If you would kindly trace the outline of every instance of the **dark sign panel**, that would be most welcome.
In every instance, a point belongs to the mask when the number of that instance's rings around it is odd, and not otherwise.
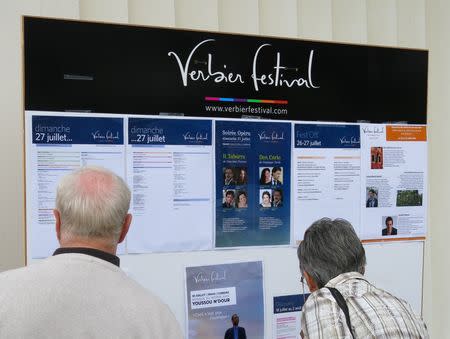
[[[181,30],[69,21],[26,17],[24,21],[25,61],[25,109],[30,110],[70,110],[96,112],[146,114],[173,114],[204,117],[255,117],[273,119],[315,121],[348,121],[426,123],[427,67],[428,51],[331,43]]]

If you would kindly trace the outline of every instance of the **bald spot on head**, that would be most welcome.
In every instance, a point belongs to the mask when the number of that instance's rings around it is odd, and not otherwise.
[[[95,170],[88,170],[80,174],[77,181],[77,189],[83,196],[92,198],[107,194],[111,192],[113,184],[113,180],[112,176],[107,173],[100,172]]]

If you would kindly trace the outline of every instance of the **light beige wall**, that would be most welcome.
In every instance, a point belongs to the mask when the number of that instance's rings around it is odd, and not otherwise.
[[[432,227],[432,236],[430,249],[431,259],[432,284],[428,286],[432,290],[433,338],[450,338],[450,291],[447,283],[450,278],[450,251],[449,247],[450,227],[448,211],[450,203],[450,177],[449,173],[450,163],[449,133],[450,123],[450,22],[449,18],[450,10],[450,2],[443,0],[430,0],[427,4],[427,40],[430,51],[429,68],[429,92],[428,103],[430,144],[429,142],[430,184],[430,214],[429,223]]]
[[[65,18],[191,28],[306,38],[418,48],[430,47],[430,93],[429,97],[430,129],[430,218],[433,234],[432,246],[426,245],[423,314],[430,325],[432,313],[435,317],[434,328],[437,338],[444,338],[450,325],[447,319],[449,314],[450,296],[444,283],[450,276],[450,266],[446,265],[448,254],[446,240],[450,234],[446,224],[447,215],[443,213],[449,202],[450,177],[446,176],[446,170],[450,161],[450,155],[446,147],[446,129],[449,124],[450,95],[448,94],[450,49],[447,36],[450,29],[450,21],[446,16],[450,11],[450,3],[443,0],[227,0],[17,0],[0,2],[0,41],[1,45],[0,62],[0,155],[3,160],[0,173],[0,186],[2,190],[0,208],[2,219],[0,226],[0,271],[24,265],[24,247],[23,146],[21,36],[21,15],[49,16]],[[432,289],[437,300],[433,303]]]

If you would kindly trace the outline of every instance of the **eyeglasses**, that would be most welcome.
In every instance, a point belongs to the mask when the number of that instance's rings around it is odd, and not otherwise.
[[[303,297],[303,303],[301,311],[302,310],[303,310],[304,305],[306,301],[305,294],[305,284],[303,275],[302,274],[300,281],[302,285]]]

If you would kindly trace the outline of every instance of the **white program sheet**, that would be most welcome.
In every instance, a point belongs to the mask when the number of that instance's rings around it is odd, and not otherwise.
[[[305,231],[314,221],[324,217],[335,218],[344,218],[352,224],[358,234],[359,233],[360,211],[359,195],[360,189],[360,136],[359,125],[329,124],[294,124],[294,153],[293,157],[294,189],[294,235],[296,243],[302,239]]]
[[[26,190],[27,249],[27,259],[42,258],[51,255],[55,249],[59,247],[56,236],[53,211],[55,207],[56,189],[58,183],[61,178],[72,171],[86,165],[101,166],[111,170],[121,177],[125,178],[125,158],[123,118],[119,116],[109,117],[101,116],[71,115],[60,113],[26,112]],[[121,245],[118,252],[124,252]]]
[[[361,238],[368,240],[392,240],[406,238],[420,238],[426,236],[427,186],[427,141],[426,126],[390,125],[367,125],[361,125],[361,160],[362,176],[361,199]]]
[[[212,122],[208,120],[186,120],[172,119],[128,118],[127,168],[128,182],[132,190],[132,207],[133,221],[127,240],[128,253],[145,253],[150,252],[199,250],[212,248],[213,216],[213,187]]]

